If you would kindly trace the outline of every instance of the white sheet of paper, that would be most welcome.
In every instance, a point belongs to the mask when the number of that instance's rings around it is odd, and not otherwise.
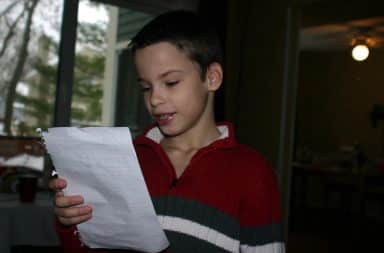
[[[86,204],[90,204],[93,208],[93,217],[88,221],[78,225],[81,241],[91,248],[105,248],[132,249],[144,252],[158,252],[166,248],[169,244],[159,222],[149,195],[137,158],[133,145],[129,129],[125,127],[88,127],[84,128],[70,127],[56,127],[42,133],[44,141],[53,163],[59,176],[67,180],[68,185],[64,192],[65,195],[83,195]]]

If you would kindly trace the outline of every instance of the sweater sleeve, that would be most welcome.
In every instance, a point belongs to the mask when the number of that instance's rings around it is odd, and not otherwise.
[[[58,236],[64,253],[84,253],[88,252],[84,246],[83,245],[78,236],[78,232],[76,228],[76,226],[65,226],[60,223],[57,219],[55,219],[55,223],[56,231]]]
[[[242,195],[240,206],[240,253],[281,253],[285,252],[285,247],[283,239],[283,233],[282,218],[280,204],[280,196],[276,177],[273,170],[266,161],[256,161],[258,165],[251,170],[251,176],[247,176],[244,180]]]

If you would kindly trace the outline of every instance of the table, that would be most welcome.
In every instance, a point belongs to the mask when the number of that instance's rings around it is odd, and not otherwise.
[[[335,166],[315,166],[311,164],[305,164],[293,163],[292,174],[292,192],[291,205],[295,208],[307,208],[308,190],[310,186],[308,183],[309,178],[315,178],[322,183],[324,190],[324,195],[323,204],[325,208],[329,208],[328,204],[331,193],[340,193],[343,197],[340,204],[344,211],[350,212],[351,210],[352,198],[357,204],[357,214],[364,216],[366,211],[366,201],[368,197],[375,194],[384,197],[384,189],[383,185],[384,181],[384,173],[380,171],[375,171],[352,169],[345,169]],[[382,188],[376,187],[378,185]]]
[[[53,211],[52,198],[48,192],[38,192],[34,203],[22,203],[19,201],[18,194],[10,194],[0,193],[0,253],[11,253],[11,246],[18,245],[45,246],[59,246],[59,241],[56,234],[54,226],[54,215]]]

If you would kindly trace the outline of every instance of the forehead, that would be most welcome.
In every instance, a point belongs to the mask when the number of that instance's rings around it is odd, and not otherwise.
[[[190,59],[190,58],[184,51],[180,49],[176,46],[168,42],[159,42],[143,48],[136,50],[134,57],[135,64],[138,72],[155,71],[153,70],[159,71],[163,70],[179,68],[181,69],[190,67],[196,65],[194,61]]]

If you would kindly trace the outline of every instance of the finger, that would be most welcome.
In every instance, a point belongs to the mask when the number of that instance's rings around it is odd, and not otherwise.
[[[60,191],[55,191],[55,200],[56,202],[56,198],[59,197],[65,196],[63,191],[59,190]]]
[[[88,205],[84,205],[86,206],[77,207],[65,208],[60,208],[56,207],[55,210],[54,209],[56,215],[61,218],[74,218],[92,214],[92,207]]]
[[[49,188],[56,191],[64,189],[67,185],[67,184],[66,180],[65,180],[61,178],[53,178],[55,179],[51,179],[48,184]]]
[[[80,216],[69,218],[59,217],[58,220],[63,224],[68,226],[73,225],[77,225],[86,221],[92,218],[92,214],[88,214],[86,215]]]
[[[53,200],[53,205],[56,207],[57,206],[56,201],[58,197],[63,197],[64,195],[63,191],[55,191],[55,196]]]
[[[56,193],[55,202],[55,206],[61,208],[71,207],[74,206],[79,205],[84,203],[84,201],[83,197],[79,195],[65,196],[64,196],[62,192],[58,192]]]

